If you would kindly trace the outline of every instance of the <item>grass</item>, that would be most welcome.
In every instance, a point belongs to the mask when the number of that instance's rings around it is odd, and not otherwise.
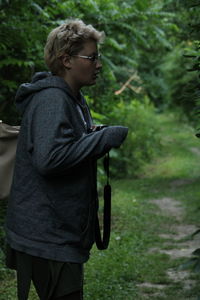
[[[159,300],[196,299],[199,294],[199,275],[191,273],[191,279],[196,280],[196,284],[189,289],[183,289],[183,282],[176,282],[169,278],[165,272],[169,269],[177,269],[187,258],[171,259],[169,255],[148,251],[152,248],[163,248],[164,239],[159,237],[159,233],[170,233],[171,225],[177,222],[173,217],[155,213],[156,206],[149,200],[170,197],[180,201],[186,212],[184,223],[199,225],[200,215],[200,190],[199,186],[200,174],[198,163],[199,158],[198,151],[200,142],[194,135],[193,129],[183,120],[177,120],[173,114],[160,115],[162,151],[151,164],[145,166],[138,178],[120,180],[112,182],[113,195],[112,200],[112,231],[109,249],[105,251],[100,251],[93,247],[90,260],[85,264],[85,283],[84,290],[85,300],[105,300],[109,299],[118,300],[142,300],[146,299]],[[1,280],[0,293],[0,300],[16,299],[16,282],[14,273],[0,269]],[[165,288],[158,292],[154,286],[146,287],[139,287],[138,284],[147,282],[154,284],[164,284]],[[178,180],[187,180],[188,184],[174,187],[171,183]],[[36,300],[37,297],[32,287],[30,300]]]
[[[161,117],[160,121],[162,126],[161,136],[162,152],[153,162],[144,168],[138,179],[127,179],[113,182],[113,206],[112,210],[113,216],[111,241],[109,249],[102,253],[93,248],[90,261],[86,264],[85,273],[85,300],[96,299],[96,300],[105,299],[150,299],[161,300],[168,299],[172,300],[183,299],[196,299],[199,292],[199,275],[191,273],[191,278],[195,279],[197,283],[192,289],[183,290],[183,282],[175,282],[168,277],[166,273],[167,269],[177,269],[188,258],[181,258],[173,260],[166,254],[156,253],[150,253],[148,249],[156,247],[162,249],[163,245],[163,239],[159,237],[159,233],[168,233],[171,229],[171,225],[177,222],[174,218],[155,214],[155,206],[149,201],[152,199],[157,199],[165,197],[171,197],[181,201],[182,206],[186,208],[186,215],[184,221],[189,224],[193,224],[198,225],[200,218],[200,192],[199,185],[200,173],[198,163],[198,156],[194,150],[199,148],[199,140],[195,137],[193,129],[184,121],[177,120],[173,114],[169,114]],[[149,282],[153,284],[164,284],[166,288],[158,293],[156,288],[139,288],[138,283]],[[189,180],[189,184],[181,185],[174,188],[171,183],[178,180]]]

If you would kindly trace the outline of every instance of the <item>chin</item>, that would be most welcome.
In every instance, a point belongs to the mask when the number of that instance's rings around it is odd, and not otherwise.
[[[96,84],[96,79],[97,78],[93,79],[89,81],[89,80],[86,82],[82,83],[81,87],[82,85],[82,87],[87,86],[92,86]]]
[[[94,80],[88,83],[84,85],[86,86],[91,86],[96,84],[96,80]]]

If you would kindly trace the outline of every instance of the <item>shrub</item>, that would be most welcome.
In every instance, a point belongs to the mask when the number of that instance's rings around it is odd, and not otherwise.
[[[110,118],[114,124],[118,124],[129,127],[129,132],[126,140],[123,145],[119,149],[111,151],[112,163],[111,161],[112,169],[111,171],[114,177],[136,176],[141,169],[142,166],[153,158],[156,152],[160,149],[159,134],[159,122],[153,104],[151,104],[149,100],[146,96],[143,101],[133,100],[128,103],[126,103],[122,100],[118,102],[113,110],[110,114]]]

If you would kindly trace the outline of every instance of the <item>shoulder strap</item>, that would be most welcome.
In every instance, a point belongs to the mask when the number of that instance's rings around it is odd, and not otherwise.
[[[12,181],[13,173],[15,158],[17,144],[18,136],[20,128],[19,126],[13,126],[0,122],[0,200],[3,200],[8,199],[10,193],[10,189]]]
[[[100,250],[103,250],[108,248],[110,238],[111,218],[111,187],[109,183],[109,153],[107,153],[104,159],[104,168],[106,172],[107,178],[107,182],[105,186],[104,187],[104,207],[103,226],[103,238],[102,240],[101,234],[98,216],[98,213],[96,217],[95,235],[97,248]]]

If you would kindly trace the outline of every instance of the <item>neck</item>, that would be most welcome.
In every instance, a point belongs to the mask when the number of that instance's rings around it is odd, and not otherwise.
[[[69,76],[66,75],[68,74],[64,74],[62,77],[68,85],[70,88],[73,94],[76,98],[78,98],[80,91],[80,87],[76,84],[74,82]]]

